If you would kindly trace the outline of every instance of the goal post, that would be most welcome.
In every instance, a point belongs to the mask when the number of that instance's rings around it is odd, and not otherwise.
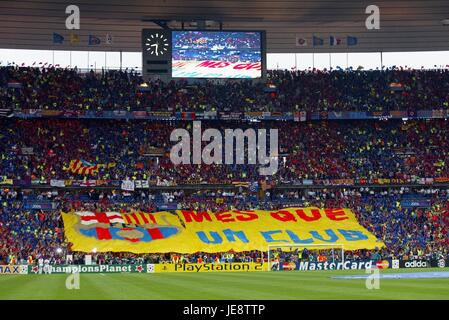
[[[339,243],[337,244],[308,244],[310,245],[293,243],[289,244],[268,245],[267,250],[267,271],[272,271],[272,262],[271,260],[272,256],[271,252],[273,249],[284,248],[299,248],[308,249],[309,251],[318,250],[331,250],[332,254],[332,259],[335,263],[335,250],[333,249],[338,249],[341,254],[341,261],[343,264],[345,259],[344,256],[344,244]],[[282,266],[278,266],[279,268]]]

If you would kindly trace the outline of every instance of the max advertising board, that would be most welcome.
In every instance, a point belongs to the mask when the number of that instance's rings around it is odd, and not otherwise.
[[[28,272],[28,266],[26,265],[0,265],[0,275],[3,274],[27,274]]]

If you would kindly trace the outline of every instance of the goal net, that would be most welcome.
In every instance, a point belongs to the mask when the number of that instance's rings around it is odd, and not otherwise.
[[[333,263],[340,262],[344,263],[344,244],[312,244],[308,245],[294,244],[284,244],[280,245],[268,245],[267,252],[267,271],[276,271],[295,267],[300,261],[321,262],[328,261]]]

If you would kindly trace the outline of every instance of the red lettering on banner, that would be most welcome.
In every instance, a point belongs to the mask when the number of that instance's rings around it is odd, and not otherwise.
[[[204,219],[209,221],[213,221],[212,220],[210,216],[207,212],[198,212],[186,210],[183,210],[181,211],[183,214],[186,222],[191,222],[194,220],[197,222],[203,222]]]
[[[217,62],[211,61],[203,61],[203,62],[197,65],[197,67],[209,67],[209,66],[214,64]]]
[[[237,214],[246,215],[246,217],[244,216],[237,216],[236,219],[240,221],[249,221],[253,220],[258,219],[258,215],[252,212],[255,212],[252,210],[247,210],[243,211],[237,210],[232,210]]]
[[[233,69],[242,70],[240,69],[250,70],[252,69],[261,70],[261,64],[259,63],[250,63],[244,64],[244,63],[242,64],[236,64],[233,68]]]
[[[228,62],[222,62],[218,63],[218,64],[213,67],[215,68],[223,68],[228,66],[231,64]]]
[[[288,211],[284,210],[280,210],[275,212],[270,212],[270,215],[274,218],[280,221],[285,221],[283,222],[290,221],[297,221],[293,214]]]
[[[216,219],[222,222],[233,222],[236,220],[232,218],[232,214],[229,213],[219,212],[215,214]]]
[[[221,62],[209,61],[205,61],[195,66],[198,67],[216,68],[223,68],[228,66],[231,64],[228,62]]]
[[[328,218],[332,220],[337,221],[346,220],[350,218],[346,216],[346,214],[343,209],[339,208],[330,208],[324,210]]]
[[[297,210],[296,211],[297,215],[303,220],[308,222],[313,221],[319,220],[321,217],[320,210],[318,209],[311,209],[312,216],[308,216],[304,210],[303,209],[299,209]]]

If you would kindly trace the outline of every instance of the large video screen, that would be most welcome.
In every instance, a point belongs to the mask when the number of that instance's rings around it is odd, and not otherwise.
[[[263,49],[262,44],[262,32],[256,32],[214,31],[172,31],[172,77],[193,78],[258,78],[262,77],[262,54]]]

